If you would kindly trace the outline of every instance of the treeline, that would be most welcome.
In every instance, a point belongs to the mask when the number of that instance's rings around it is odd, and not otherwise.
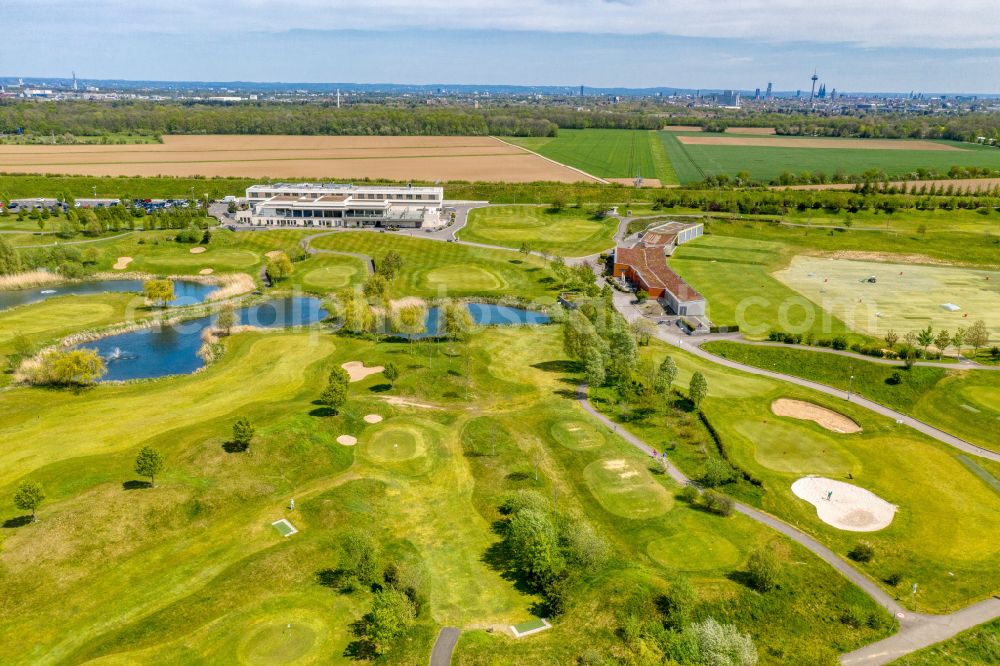
[[[74,101],[46,104],[27,101],[0,102],[0,132],[13,134],[21,130],[28,135],[67,136],[203,134],[270,135],[455,135],[554,136],[560,128],[594,128],[657,129],[661,123],[655,116],[639,111],[628,113],[615,112],[579,111],[568,107],[532,108],[501,107],[488,109],[404,107],[360,105],[341,108],[325,103],[280,104],[263,102],[238,104],[125,102],[109,103]]]

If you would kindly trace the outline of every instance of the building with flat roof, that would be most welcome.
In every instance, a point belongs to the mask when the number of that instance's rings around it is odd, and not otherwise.
[[[672,254],[678,245],[703,236],[703,223],[691,223],[669,222],[647,231],[639,241],[630,246],[618,246],[615,251],[613,273],[614,277],[625,278],[639,289],[646,291],[650,296],[659,300],[675,314],[685,316],[705,316],[706,300],[666,264],[666,257]]]
[[[419,187],[392,185],[367,185],[304,183],[298,184],[276,183],[252,185],[245,191],[248,210],[237,213],[237,222],[254,226],[331,227],[368,227],[435,228],[443,225],[443,187]]]

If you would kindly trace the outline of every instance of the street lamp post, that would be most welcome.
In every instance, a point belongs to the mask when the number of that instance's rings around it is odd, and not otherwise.
[[[851,398],[853,383],[854,376],[850,374],[849,381],[849,387],[847,397],[848,402]]]

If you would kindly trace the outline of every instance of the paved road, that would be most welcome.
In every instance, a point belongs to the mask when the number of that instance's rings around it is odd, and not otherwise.
[[[664,327],[657,327],[656,337],[711,362],[748,373],[767,377],[809,388],[832,396],[850,401],[878,414],[894,419],[897,423],[906,425],[947,445],[972,455],[1000,462],[1000,453],[977,446],[912,417],[892,410],[880,404],[853,393],[808,380],[735,362],[710,353],[691,342],[691,338],[672,331]],[[631,294],[615,291],[614,296],[615,306],[628,321],[633,321],[643,316],[632,302]]]
[[[864,591],[898,620],[901,629],[892,636],[841,656],[841,663],[847,665],[877,666],[888,663],[906,654],[949,638],[967,629],[1000,617],[1000,597],[991,598],[947,615],[927,615],[908,611],[868,577],[857,570],[831,550],[807,534],[771,515],[737,501],[734,506],[738,512],[781,533],[806,548]],[[578,402],[584,410],[627,442],[648,455],[652,455],[654,449],[630,432],[619,426],[595,408],[587,397],[587,384],[578,386]],[[669,476],[682,485],[691,481],[671,463],[665,461],[664,466]]]
[[[450,666],[452,654],[461,632],[460,629],[452,627],[443,627],[440,631],[434,645],[430,658],[430,666]]]

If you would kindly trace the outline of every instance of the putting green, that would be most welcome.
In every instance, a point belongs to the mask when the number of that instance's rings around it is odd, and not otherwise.
[[[506,287],[507,283],[500,276],[493,272],[478,266],[459,264],[450,264],[427,271],[422,278],[426,287],[434,289],[452,287],[460,287],[464,290],[498,290]]]
[[[719,569],[731,569],[739,564],[741,557],[739,549],[729,540],[716,533],[706,533],[693,529],[683,531],[671,536],[658,538],[647,545],[646,552],[655,562],[667,568],[683,571],[701,571]]]
[[[589,488],[603,508],[613,514],[630,519],[647,519],[663,515],[673,507],[673,497],[666,489],[654,480],[649,472],[640,462],[633,459],[604,459],[595,461],[585,468],[583,474]]]
[[[775,421],[778,417],[764,421],[752,420],[739,420],[732,424],[735,430],[753,444],[755,460],[765,467],[780,472],[842,476],[860,470],[860,462],[845,447],[827,436],[813,432],[807,428]]]
[[[399,462],[413,459],[425,455],[428,447],[428,436],[423,429],[412,423],[397,422],[389,424],[372,434],[365,445],[365,451],[368,456],[378,461],[385,462]]]
[[[272,623],[261,626],[250,634],[240,650],[241,662],[252,665],[289,664],[299,660],[308,654],[316,644],[316,633],[311,626],[297,622],[290,623]]]
[[[317,268],[309,271],[302,277],[303,286],[310,289],[329,290],[341,288],[350,284],[352,280],[359,272],[356,266],[349,265],[334,265]]]
[[[996,415],[1000,409],[1000,387],[970,386],[965,386],[960,389],[960,394],[963,396],[977,408]]]
[[[606,441],[605,436],[591,424],[581,421],[570,420],[555,422],[550,429],[551,435],[558,443],[571,450],[584,450],[602,446]]]

